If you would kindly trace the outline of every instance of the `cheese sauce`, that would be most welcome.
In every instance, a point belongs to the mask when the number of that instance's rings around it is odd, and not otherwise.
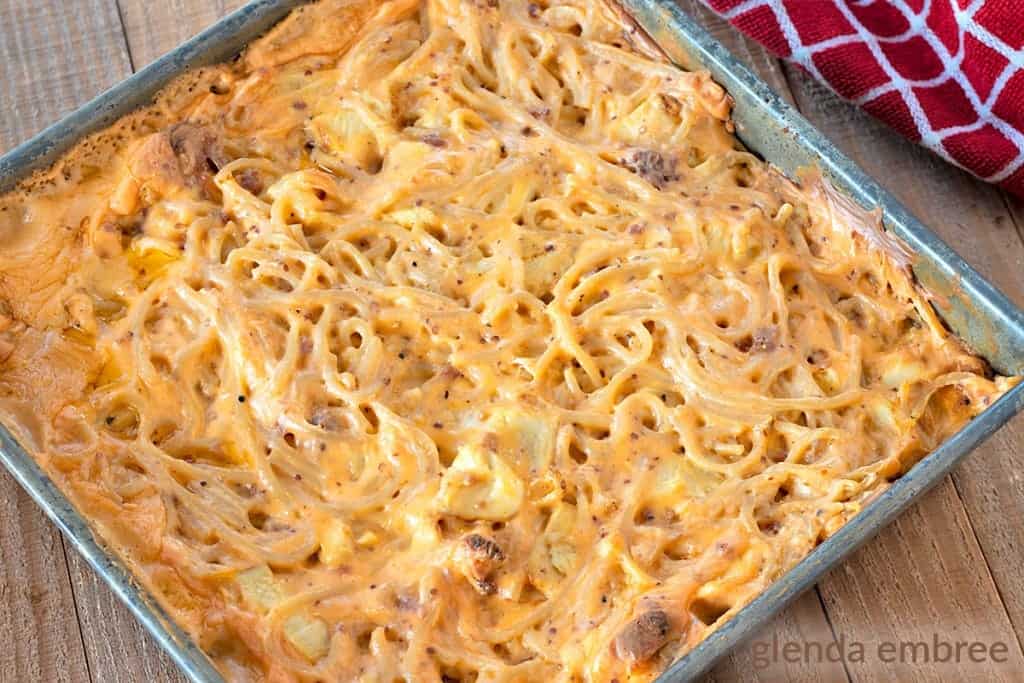
[[[672,68],[610,8],[595,1],[327,0],[297,11],[233,63],[196,72],[170,87],[156,103],[94,138],[0,203],[0,414],[22,443],[231,681],[648,681],[717,627],[1016,381],[995,376],[944,329],[910,275],[908,254],[891,236],[812,176],[797,186],[742,148],[731,133],[729,97],[706,75]]]

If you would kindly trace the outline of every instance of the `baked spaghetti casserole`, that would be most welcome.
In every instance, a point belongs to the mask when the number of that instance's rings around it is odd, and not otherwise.
[[[21,443],[230,681],[640,681],[652,678],[740,609],[904,472],[1011,386],[945,330],[911,276],[906,248],[814,176],[794,184],[741,147],[730,126],[730,98],[706,74],[678,71],[612,7],[596,0],[326,0],[297,10],[232,63],[194,72],[170,86],[154,104],[82,143],[54,167],[0,200],[0,415]]]

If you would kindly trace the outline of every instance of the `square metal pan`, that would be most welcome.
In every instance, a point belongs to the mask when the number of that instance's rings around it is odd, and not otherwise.
[[[864,208],[880,207],[885,226],[906,241],[918,256],[913,269],[919,281],[938,296],[933,304],[951,329],[1003,374],[1024,374],[1024,314],[831,143],[670,0],[619,0],[620,4],[675,62],[687,69],[706,68],[735,100],[734,116],[739,136],[747,147],[791,176],[800,168],[817,165],[827,179]],[[950,471],[967,454],[1024,407],[1024,386],[1022,382],[916,465],[872,503],[736,615],[665,672],[658,681],[674,683],[695,680],[708,671],[719,658],[756,631],[851,552],[865,542]],[[255,0],[101,95],[0,158],[0,193],[10,189],[22,178],[53,163],[77,141],[151,101],[156,92],[184,70],[228,60],[304,0]],[[0,460],[183,671],[195,683],[219,683],[223,679],[196,645],[175,625],[153,597],[135,581],[118,558],[106,550],[80,514],[5,429],[0,426]]]

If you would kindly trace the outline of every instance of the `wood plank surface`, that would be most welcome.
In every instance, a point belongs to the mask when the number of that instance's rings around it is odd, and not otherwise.
[[[114,0],[0,0],[0,100],[2,107],[0,118],[0,149],[5,150],[26,139],[42,128],[128,75],[130,70],[124,35]]]
[[[224,16],[245,4],[247,0],[169,0],[165,2],[150,2],[146,0],[118,0],[133,66],[137,70],[167,52]]]
[[[67,555],[79,620],[84,635],[83,639],[92,679],[95,683],[185,683],[185,679],[170,659],[145,631],[133,616],[78,554],[72,550]]]
[[[25,681],[55,681],[71,683],[88,679],[88,670],[60,535],[18,485],[4,472],[0,477],[0,606],[0,640],[4,645],[0,650],[0,683],[18,683]]]
[[[1024,416],[1019,415],[970,456],[952,475],[956,488],[970,515],[972,526],[993,575],[1018,636],[1024,638],[1024,575],[1021,571],[1021,562],[1024,552],[1024,495]],[[1008,221],[1002,213],[995,212],[988,224],[987,244],[975,253],[973,232],[970,226],[957,223],[956,228],[964,238],[950,243],[1019,306],[1024,306],[1024,255],[1019,248],[1014,248],[1014,236],[1024,243],[1024,204],[1019,200],[1002,196],[1010,214]]]
[[[1024,418],[1018,418],[970,457],[953,475],[865,548],[719,665],[709,679],[717,683],[767,681],[1009,681],[1024,680],[1024,659],[1019,642],[1024,629],[1024,578],[1019,570],[1024,547],[1024,493]],[[66,553],[58,534],[8,476],[0,473],[0,643],[0,683],[28,681],[90,681],[120,683],[177,683],[184,679],[80,558]],[[9,148],[97,92],[150,61],[240,5],[245,0],[171,0],[160,4],[135,0],[0,0],[0,150]],[[777,60],[701,8],[695,0],[680,0],[712,33],[897,196],[1018,304],[1024,303],[1024,207],[903,140]],[[893,669],[871,655],[861,663],[787,661],[771,655],[772,644],[814,642],[824,647],[835,643],[923,640],[935,634],[948,641],[967,639],[1007,643],[1006,663],[923,663]]]

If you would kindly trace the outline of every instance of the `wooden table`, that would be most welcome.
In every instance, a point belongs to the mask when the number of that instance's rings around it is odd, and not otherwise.
[[[917,505],[804,596],[753,641],[723,662],[710,678],[715,681],[998,681],[1024,681],[1024,571],[1024,419],[1022,415],[991,439]],[[160,683],[184,679],[9,476],[0,472],[0,682]],[[240,5],[244,0],[0,0],[0,151],[6,150]],[[1024,303],[1024,206],[902,139],[742,37],[700,8],[696,0],[679,0],[722,41],[854,159],[878,179],[1020,306]],[[1003,662],[887,664],[876,653],[879,644],[918,641],[931,643],[936,635],[945,642],[974,641],[1007,646]],[[786,656],[785,643],[843,646],[850,660],[854,642],[866,646],[863,661],[830,662],[811,647]]]

